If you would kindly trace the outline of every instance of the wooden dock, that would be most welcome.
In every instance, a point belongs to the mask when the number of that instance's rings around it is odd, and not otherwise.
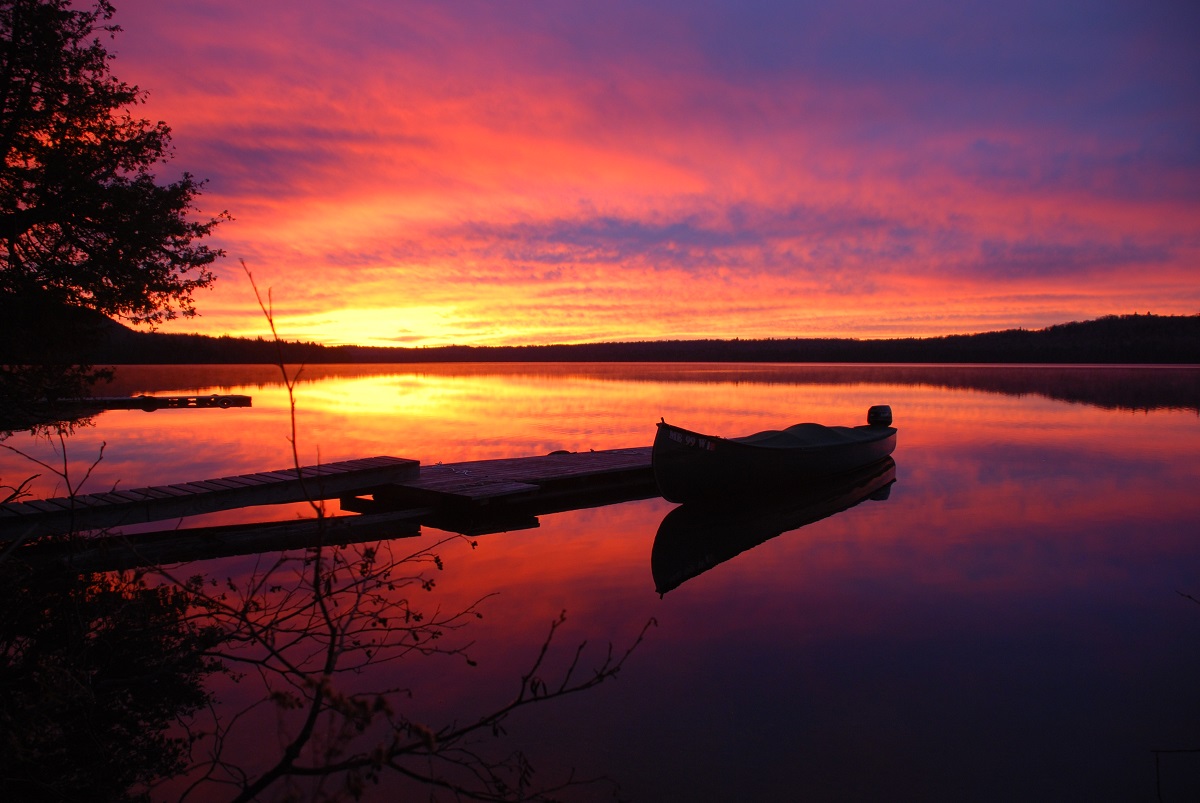
[[[57,540],[32,544],[19,550],[22,560],[36,567],[83,572],[105,572],[243,555],[412,537],[420,535],[419,517],[428,511],[410,510],[396,513],[308,518],[246,524],[184,528],[126,535],[99,535],[81,539]]]
[[[41,535],[100,529],[171,519],[237,508],[337,498],[345,494],[418,477],[420,464],[414,460],[382,456],[371,458],[174,484],[48,499],[0,504],[0,542],[18,540]]]
[[[49,534],[100,530],[236,508],[323,499],[339,499],[342,510],[388,521],[403,520],[469,535],[537,527],[537,515],[657,496],[650,466],[650,447],[633,448],[420,466],[416,460],[385,456],[193,482],[0,505],[0,542],[18,541]],[[187,532],[175,531],[174,539]]]
[[[347,494],[340,498],[341,509],[366,514],[422,508],[431,510],[420,523],[452,532],[473,535],[538,527],[538,515],[658,496],[651,469],[651,447],[632,448],[571,453],[564,452],[532,457],[487,460],[421,466],[418,478],[381,486],[363,494]]]
[[[182,395],[172,395],[152,396],[146,395],[122,397],[94,397],[59,402],[59,406],[64,406],[99,410],[118,409],[152,411],[163,409],[181,409],[244,408],[252,406],[252,397],[238,394]]]

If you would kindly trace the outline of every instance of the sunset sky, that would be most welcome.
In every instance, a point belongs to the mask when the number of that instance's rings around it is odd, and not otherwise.
[[[921,336],[1051,324],[1123,313],[1196,314],[1200,307],[1200,5],[1191,0],[1017,0],[646,2],[437,2],[274,0],[117,0],[114,74],[150,93],[144,113],[173,127],[175,158],[158,173],[163,182],[186,170],[208,180],[201,210],[234,215],[213,239],[227,251],[215,289],[198,294],[200,318],[170,323],[164,331],[258,336],[267,330],[239,260],[271,291],[280,334],[287,339],[378,345],[503,344],[709,337]]]

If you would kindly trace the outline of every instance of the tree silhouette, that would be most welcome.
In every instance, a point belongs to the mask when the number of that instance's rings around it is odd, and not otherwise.
[[[177,182],[158,184],[152,170],[169,155],[170,131],[166,124],[137,117],[131,110],[145,100],[143,91],[112,76],[102,36],[112,37],[120,29],[110,22],[115,9],[107,0],[98,0],[89,10],[78,10],[67,0],[1,0],[0,9],[0,292],[89,308],[136,322],[157,323],[180,315],[194,316],[193,292],[214,281],[209,266],[222,253],[199,243],[227,214],[204,220],[190,220],[202,183],[185,173]]]

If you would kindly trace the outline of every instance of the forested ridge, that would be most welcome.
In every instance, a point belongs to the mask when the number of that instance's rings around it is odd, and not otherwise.
[[[864,340],[849,338],[803,338],[670,340],[527,346],[451,346],[419,348],[320,345],[311,343],[135,331],[107,319],[93,318],[88,326],[89,360],[96,364],[251,364],[283,361],[292,363],[551,362],[656,362],[983,363],[1200,364],[1200,315],[1174,316],[1130,314],[1056,325],[1041,330],[1017,329],[943,337]],[[19,345],[31,335],[31,328],[5,336],[0,347],[0,362],[22,362]],[[45,309],[35,313],[41,321],[11,310],[2,316],[6,326],[45,328]],[[74,320],[65,329],[79,330],[81,322]]]

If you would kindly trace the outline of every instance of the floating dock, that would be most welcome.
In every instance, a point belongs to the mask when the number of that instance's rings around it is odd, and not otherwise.
[[[0,542],[21,541],[43,535],[102,530],[237,508],[338,498],[342,510],[391,522],[402,520],[469,535],[537,527],[537,515],[657,496],[650,465],[650,447],[631,448],[421,466],[417,460],[384,456],[183,483],[0,505]]]
[[[642,447],[573,453],[563,452],[540,456],[421,466],[417,478],[377,487],[364,494],[347,494],[340,497],[341,509],[366,514],[394,512],[410,509],[427,509],[431,512],[421,517],[422,524],[468,536],[538,527],[538,515],[658,496],[651,468],[651,447]]]
[[[172,519],[237,508],[335,498],[347,493],[393,482],[416,478],[419,472],[418,461],[383,456],[321,465],[233,476],[183,483],[11,503],[0,505],[0,542],[44,535],[102,529]]]
[[[398,513],[342,516],[176,529],[127,535],[100,535],[83,538],[35,543],[19,550],[20,557],[31,565],[84,572],[105,572],[243,555],[412,537],[420,535],[419,517],[423,511],[404,511]]]
[[[243,408],[252,406],[252,397],[246,395],[230,394],[212,394],[208,395],[175,395],[153,396],[146,395],[123,397],[98,397],[59,402],[60,405],[95,410],[120,409],[151,411],[163,409],[190,409],[227,408],[236,407]]]

